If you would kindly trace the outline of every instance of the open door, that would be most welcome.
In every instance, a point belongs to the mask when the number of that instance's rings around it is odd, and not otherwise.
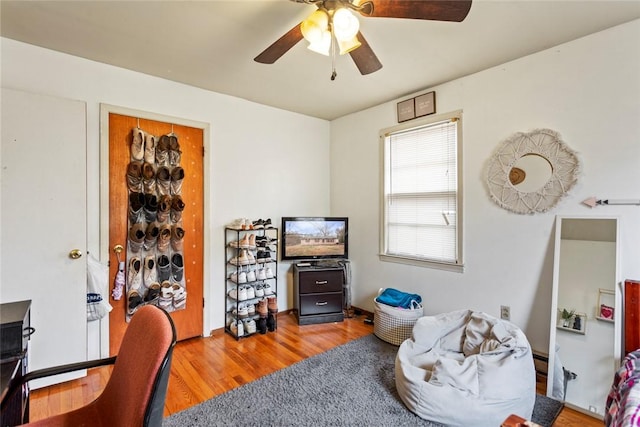
[[[175,135],[180,150],[179,165],[185,172],[179,193],[185,206],[179,220],[170,219],[165,222],[173,226],[177,224],[184,230],[181,252],[184,269],[182,284],[186,292],[186,306],[169,305],[168,310],[176,326],[178,341],[202,335],[204,302],[203,296],[204,252],[204,129],[169,122],[108,112],[109,193],[108,198],[109,212],[108,225],[110,280],[114,279],[118,271],[119,260],[125,262],[125,278],[129,274],[127,262],[130,258],[128,240],[131,223],[129,213],[129,197],[132,190],[127,184],[127,174],[129,165],[132,160],[130,148],[133,140],[134,129],[141,129],[145,134],[155,136],[156,147],[163,135]],[[113,307],[109,320],[109,355],[117,354],[127,326],[129,302],[126,285],[119,300],[109,299]],[[154,244],[142,250],[142,264],[146,256],[152,256],[156,263],[161,253]],[[171,246],[165,253],[171,261],[177,250]],[[140,221],[146,227],[152,220],[144,218]],[[119,244],[124,250],[118,255],[114,250]],[[140,295],[144,297],[145,283],[142,284]],[[161,190],[154,190],[159,201]],[[159,163],[154,166],[154,170],[158,170]],[[153,304],[163,306],[156,300]],[[173,284],[173,274],[169,281]],[[139,273],[143,276],[143,267]]]

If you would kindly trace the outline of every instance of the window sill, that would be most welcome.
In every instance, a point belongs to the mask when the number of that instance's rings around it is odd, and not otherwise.
[[[464,264],[451,264],[432,261],[396,256],[381,254],[379,254],[379,259],[384,262],[391,262],[420,267],[431,268],[460,273],[464,272]]]

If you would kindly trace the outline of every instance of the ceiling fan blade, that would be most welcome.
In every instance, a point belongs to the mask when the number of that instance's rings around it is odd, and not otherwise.
[[[301,40],[304,39],[300,28],[300,24],[298,24],[253,59],[257,62],[267,64],[272,64],[277,60]]]
[[[366,75],[375,72],[382,68],[382,65],[370,46],[360,31],[358,32],[357,39],[361,42],[361,46],[349,53],[354,62],[362,75]]]
[[[471,0],[369,0],[373,5],[373,10],[369,7],[365,7],[361,13],[366,16],[376,17],[399,18],[446,21],[459,22],[464,20],[469,12],[472,2]],[[365,5],[367,1],[361,0],[358,4]]]

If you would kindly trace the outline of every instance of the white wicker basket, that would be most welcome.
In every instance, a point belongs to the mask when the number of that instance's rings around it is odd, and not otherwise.
[[[399,346],[402,342],[411,337],[412,331],[415,324],[418,319],[423,316],[423,307],[417,303],[414,304],[412,309],[406,309],[398,308],[383,304],[374,299],[375,306],[374,317],[374,334],[379,338],[389,343]]]

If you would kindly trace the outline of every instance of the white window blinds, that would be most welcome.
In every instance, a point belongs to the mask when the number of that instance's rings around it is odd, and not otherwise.
[[[385,255],[452,264],[459,264],[458,231],[458,169],[457,165],[458,127],[457,118],[389,134],[385,139],[385,210],[384,215]]]

